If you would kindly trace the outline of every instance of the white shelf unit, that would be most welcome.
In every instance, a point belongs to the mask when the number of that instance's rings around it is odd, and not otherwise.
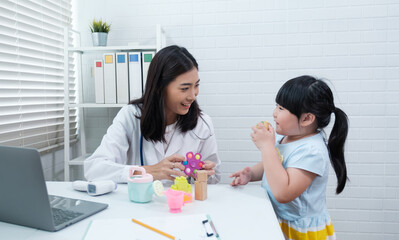
[[[126,52],[129,51],[153,51],[157,52],[165,46],[165,35],[161,25],[156,25],[156,45],[109,46],[101,47],[80,47],[80,33],[67,27],[64,30],[64,181],[70,181],[70,165],[83,165],[84,160],[91,154],[86,153],[86,140],[84,123],[82,109],[87,108],[119,108],[127,104],[104,104],[79,102],[75,103],[70,103],[69,94],[69,53],[75,53],[78,55],[77,60],[77,70],[76,79],[78,94],[78,101],[82,101],[83,97],[83,93],[82,88],[83,88],[82,61],[82,55],[86,53]],[[78,129],[81,146],[81,154],[78,158],[71,159],[70,152],[70,146],[71,142],[69,136],[70,129],[69,110],[73,108],[79,109],[78,120],[80,122]],[[70,33],[78,35],[78,42],[76,47],[68,47],[68,38],[70,37]]]

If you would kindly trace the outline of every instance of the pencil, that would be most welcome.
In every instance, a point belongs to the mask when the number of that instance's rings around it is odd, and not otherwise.
[[[144,227],[149,229],[162,235],[171,239],[175,239],[175,237],[160,230],[156,229],[155,228],[150,226],[135,219],[132,219],[132,221]]]

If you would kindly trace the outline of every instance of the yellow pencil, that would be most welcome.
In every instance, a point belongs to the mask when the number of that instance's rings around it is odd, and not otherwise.
[[[164,232],[154,228],[150,226],[135,219],[132,219],[132,221],[140,225],[149,229],[162,235],[171,239],[175,239],[175,237]]]

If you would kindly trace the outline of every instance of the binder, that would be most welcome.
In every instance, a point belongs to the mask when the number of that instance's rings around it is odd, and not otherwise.
[[[94,63],[94,74],[95,94],[95,103],[98,103],[103,104],[104,102],[104,84],[103,61],[101,60],[95,60]]]
[[[149,66],[152,59],[155,54],[155,52],[144,52],[142,53],[143,57],[142,62],[143,82],[142,84],[143,88],[143,93],[145,88],[148,72]]]
[[[129,90],[130,100],[136,99],[141,97],[142,95],[143,88],[142,83],[142,75],[141,56],[141,52],[129,52]]]
[[[116,81],[117,103],[128,103],[129,101],[129,94],[128,69],[127,54],[128,53],[125,52],[121,53],[116,53]]]
[[[104,97],[105,103],[116,103],[116,94],[117,96],[116,87],[116,83],[115,62],[115,54],[113,53],[108,53],[104,54]]]
[[[216,230],[215,225],[208,214],[196,214],[194,215],[187,215],[156,217],[146,217],[140,218],[140,221],[156,229],[182,240],[220,240],[221,238]],[[137,239],[166,240],[168,238],[158,233],[148,229],[135,223],[131,219],[125,218],[109,218],[105,219],[95,219],[91,221],[83,237],[84,240],[118,239]]]

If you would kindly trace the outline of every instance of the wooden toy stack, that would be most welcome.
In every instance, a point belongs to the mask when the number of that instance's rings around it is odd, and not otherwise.
[[[204,170],[201,170],[197,171],[197,178],[194,184],[195,186],[195,200],[206,200],[207,196],[207,172]]]

